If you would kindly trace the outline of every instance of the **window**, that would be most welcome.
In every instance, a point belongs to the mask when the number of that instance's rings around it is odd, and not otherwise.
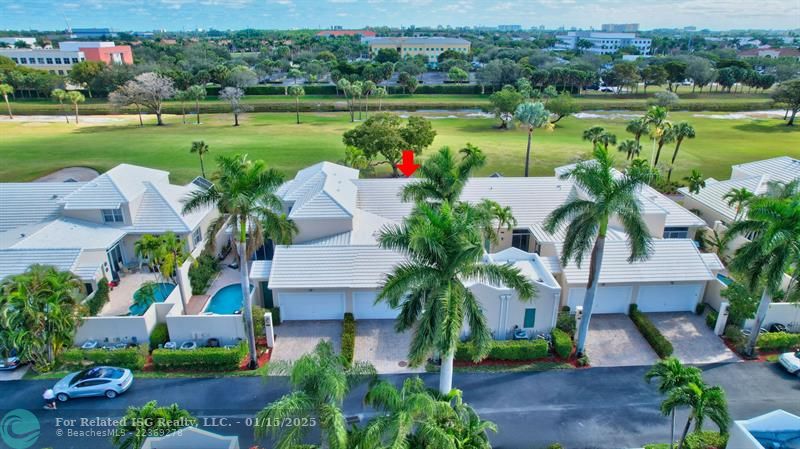
[[[58,71],[59,76],[60,75],[64,75],[64,71],[60,69]]]
[[[37,63],[40,64],[44,64],[44,58],[35,58],[37,59]]]
[[[512,247],[520,249],[527,252],[529,250],[530,242],[530,232],[527,230],[523,230],[514,230],[512,233]]]
[[[21,62],[17,59],[19,58],[13,57],[11,58],[14,63],[18,63]]]
[[[72,58],[72,63],[76,63],[80,62],[78,60],[78,58]]]
[[[57,64],[61,64],[62,62],[61,58],[55,58],[55,63]]]
[[[26,64],[28,63],[28,59],[24,57],[20,58],[18,59],[20,59],[20,63],[22,64]]]
[[[524,315],[523,328],[534,328],[535,326],[536,308],[526,308]]]
[[[118,209],[104,209],[102,210],[104,222],[109,223],[119,223],[123,222],[123,215],[121,209],[117,208]]]
[[[192,242],[195,247],[198,243],[202,241],[202,229],[198,227],[197,229],[192,232]]]
[[[53,64],[53,58],[46,58],[47,64]]]
[[[664,227],[663,238],[668,239],[688,238],[688,227]]]

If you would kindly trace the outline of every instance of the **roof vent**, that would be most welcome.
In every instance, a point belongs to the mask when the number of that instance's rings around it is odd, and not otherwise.
[[[51,200],[54,200],[58,198],[58,195],[57,194],[54,194],[51,196]]]

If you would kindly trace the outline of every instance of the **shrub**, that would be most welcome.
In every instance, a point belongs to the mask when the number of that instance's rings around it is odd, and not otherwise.
[[[256,338],[265,336],[265,327],[264,316],[266,309],[256,305],[252,305],[252,312],[254,328],[254,333]]]
[[[729,325],[725,327],[724,335],[725,339],[739,351],[743,348],[746,343],[746,338],[742,332],[740,328],[735,325]]]
[[[568,310],[559,312],[557,319],[556,327],[570,336],[574,336],[576,331],[576,319],[574,315],[570,314],[568,306],[567,309]]]
[[[722,449],[726,447],[728,438],[728,434],[721,434],[717,432],[709,431],[704,431],[700,432],[693,432],[687,435],[684,447],[688,449]]]
[[[705,318],[705,321],[708,327],[713,330],[716,326],[716,323],[718,319],[718,312],[712,309],[708,313]]]
[[[546,341],[542,340],[510,340],[506,341],[491,341],[490,348],[487,358],[495,360],[531,360],[548,357],[548,346]],[[455,355],[455,360],[463,360],[476,361],[477,357],[477,350],[472,341],[458,344]]]
[[[273,321],[273,325],[277,326],[281,324],[281,320],[280,309],[279,307],[274,307],[270,309],[269,309],[272,314]]]
[[[706,308],[706,304],[704,303],[698,303],[695,309],[696,316],[697,315],[702,315],[704,312]]]
[[[343,322],[341,346],[341,354],[348,366],[352,365],[354,358],[355,341],[356,331],[356,323],[352,313],[345,313]]]
[[[629,314],[631,319],[659,357],[664,358],[669,357],[673,352],[673,346],[661,333],[658,329],[645,315],[638,311],[638,307],[633,303],[629,309]]]
[[[203,252],[196,260],[196,264],[192,265],[189,270],[189,276],[192,290],[192,294],[197,295],[204,294],[211,283],[212,279],[219,273],[220,269],[217,259],[209,253]]]
[[[88,299],[85,304],[87,308],[87,312],[89,316],[96,316],[101,311],[103,307],[109,300],[109,287],[108,282],[104,277],[98,282],[97,289],[92,298]]]
[[[113,350],[99,349],[83,350],[79,348],[71,348],[63,352],[60,357],[62,365],[71,368],[81,368],[95,366],[105,365],[126,368],[133,370],[140,370],[144,367],[147,350],[145,345],[135,347]]]
[[[165,343],[169,341],[168,327],[167,327],[166,323],[158,323],[153,329],[151,333],[149,338],[151,351],[157,349]]]
[[[559,357],[564,358],[568,358],[572,351],[573,346],[571,337],[565,332],[557,328],[552,330],[553,347],[554,351]]]
[[[562,445],[559,443],[553,443],[548,446],[547,445],[547,449],[564,449]]]
[[[590,360],[587,354],[585,353],[580,356],[577,361],[577,365],[581,367],[585,367],[590,365]]]
[[[669,449],[670,444],[664,443],[654,443],[652,444],[646,444],[644,445],[644,449]]]
[[[793,349],[800,346],[800,334],[793,334],[785,332],[770,332],[759,335],[757,342],[758,349],[769,351],[770,350],[786,350]]]
[[[157,349],[152,352],[152,358],[155,368],[161,370],[217,371],[233,371],[238,369],[241,362],[247,352],[247,345],[243,342],[231,349],[220,347],[206,347],[193,350],[161,349]]]

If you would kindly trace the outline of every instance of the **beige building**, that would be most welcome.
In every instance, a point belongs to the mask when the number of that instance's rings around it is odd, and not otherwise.
[[[438,56],[445,51],[452,50],[465,54],[469,54],[470,50],[470,41],[460,38],[438,37],[378,37],[374,38],[366,39],[370,47],[370,53],[373,57],[382,49],[394,49],[399,53],[401,57],[421,55],[425,57],[428,63],[436,64],[438,60]]]

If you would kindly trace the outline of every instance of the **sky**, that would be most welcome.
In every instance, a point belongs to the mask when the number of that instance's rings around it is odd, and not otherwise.
[[[348,28],[360,28],[366,26],[493,26],[503,24],[518,24],[526,28],[543,25],[549,29],[558,27],[599,28],[602,23],[641,23],[641,29],[693,26],[715,30],[738,29],[800,29],[800,0],[491,0],[73,0],[0,0],[0,29],[63,30],[68,22],[73,28],[108,27],[121,31],[166,29],[175,31],[213,28],[221,30],[251,28],[268,29],[323,28],[338,25]]]

